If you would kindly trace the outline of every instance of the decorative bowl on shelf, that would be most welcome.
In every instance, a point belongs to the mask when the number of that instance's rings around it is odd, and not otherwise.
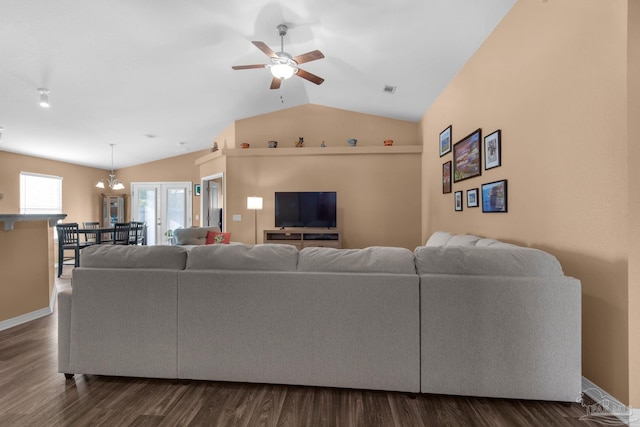
[[[384,146],[392,146],[394,141],[390,139],[386,139],[388,140],[384,140]]]
[[[356,146],[357,142],[357,139],[353,138],[351,138],[347,140],[349,146]]]
[[[248,143],[242,143],[241,146],[241,148],[246,149],[244,148],[249,148],[250,146],[250,144]]]
[[[277,148],[278,142],[279,141],[268,141],[268,148]]]

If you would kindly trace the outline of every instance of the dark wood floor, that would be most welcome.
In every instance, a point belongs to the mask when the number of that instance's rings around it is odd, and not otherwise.
[[[69,381],[57,372],[57,319],[55,314],[0,332],[0,426],[293,426],[559,426],[602,426],[591,419],[579,419],[587,412],[580,403],[566,404],[548,402],[428,395],[413,396],[404,393],[256,384],[148,379],[78,375]],[[68,287],[68,278],[64,275],[59,285]]]

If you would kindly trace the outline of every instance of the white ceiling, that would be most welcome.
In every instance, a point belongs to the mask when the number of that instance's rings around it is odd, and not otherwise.
[[[111,168],[111,144],[115,144],[115,169],[209,148],[214,138],[234,120],[310,103],[417,122],[466,61],[473,54],[517,0],[304,0],[294,1],[270,0],[1,0],[0,19],[0,150],[107,169]],[[296,76],[283,82],[280,90],[269,90],[271,77],[267,69],[232,70],[230,66],[267,63],[267,57],[250,42],[257,39],[279,52],[280,40],[275,26],[285,22],[290,28],[284,40],[284,50],[295,56],[318,48],[326,58],[304,64],[300,67],[325,79],[320,87]],[[51,108],[45,110],[38,105],[40,87],[49,88]],[[394,95],[383,93],[384,85],[398,86]]]

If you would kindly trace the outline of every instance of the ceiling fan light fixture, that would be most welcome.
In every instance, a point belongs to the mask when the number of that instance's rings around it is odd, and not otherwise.
[[[270,59],[272,63],[267,65],[271,72],[274,77],[282,79],[287,79],[291,77],[297,73],[298,69],[297,64],[290,56],[290,55],[284,52],[279,52],[277,57]]]

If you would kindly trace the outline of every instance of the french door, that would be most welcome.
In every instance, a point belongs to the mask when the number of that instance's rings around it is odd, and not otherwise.
[[[186,228],[192,226],[192,203],[191,182],[140,182],[131,184],[132,199],[131,208],[131,220],[145,222],[147,226],[146,233],[148,245],[171,244],[172,231],[178,228]]]

